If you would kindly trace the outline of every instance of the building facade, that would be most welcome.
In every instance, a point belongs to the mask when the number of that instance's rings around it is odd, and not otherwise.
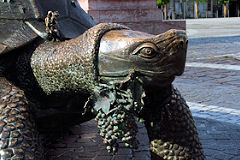
[[[186,2],[183,0],[175,0],[175,8],[176,18],[195,18],[198,16],[198,18],[213,18],[224,17],[224,5],[218,2],[218,0],[206,0],[206,2],[199,2],[196,0],[190,0],[187,2]],[[240,15],[240,0],[237,0],[228,4],[227,5],[227,17],[239,17]],[[169,3],[167,6],[168,10],[166,11],[171,12],[169,9],[170,8]],[[198,14],[197,16],[196,13],[196,6],[197,8]]]
[[[134,30],[136,30],[153,34],[159,34],[167,31],[170,29],[175,29],[186,30],[186,24],[185,20],[163,21],[161,10],[157,9],[156,0],[78,0],[82,8],[93,18],[96,23],[105,23],[112,22],[122,24],[127,26]]]

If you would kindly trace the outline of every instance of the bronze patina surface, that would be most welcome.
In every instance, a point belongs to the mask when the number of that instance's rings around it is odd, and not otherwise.
[[[145,124],[150,141],[150,147],[153,160],[162,159],[192,159],[201,160],[205,159],[194,122],[188,106],[177,90],[172,85],[174,78],[182,74],[184,70],[188,40],[185,31],[171,30],[158,36],[132,30],[125,26],[112,23],[105,23],[94,26],[92,19],[82,12],[76,12],[81,10],[76,1],[59,1],[53,0],[43,1],[31,0],[29,4],[22,0],[16,3],[12,1],[0,2],[0,9],[4,11],[0,15],[0,129],[0,158],[4,160],[11,160],[16,159],[23,160],[29,159],[40,160],[45,159],[44,148],[39,139],[39,132],[51,130],[63,129],[71,125],[76,124],[95,118],[98,123],[99,130],[108,151],[116,153],[118,149],[118,144],[121,140],[126,147],[135,148],[139,145],[136,136],[138,129],[136,123],[136,119]],[[55,40],[59,37],[58,41],[48,41],[41,38],[41,34],[45,32],[44,18],[47,14],[48,10],[59,11],[59,28],[55,23],[50,28],[57,29]],[[69,22],[75,24],[76,17],[86,17],[77,21],[76,25],[65,24]],[[26,14],[26,19],[23,12],[16,17],[12,15],[25,10]],[[12,12],[7,13],[6,6],[10,7]],[[82,22],[84,27],[77,29]],[[20,6],[21,11],[15,7]]]

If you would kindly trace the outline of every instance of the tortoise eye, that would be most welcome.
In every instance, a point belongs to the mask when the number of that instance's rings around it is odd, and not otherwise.
[[[145,47],[143,48],[139,51],[139,55],[145,58],[153,58],[156,54],[155,50],[153,48],[149,47]]]

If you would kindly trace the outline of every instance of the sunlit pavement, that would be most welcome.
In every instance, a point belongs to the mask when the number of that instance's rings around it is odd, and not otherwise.
[[[186,22],[186,26],[188,35],[190,38],[209,37],[214,37],[233,36],[240,36],[240,18],[238,17],[235,17],[231,18],[217,18],[191,19],[187,19]]]

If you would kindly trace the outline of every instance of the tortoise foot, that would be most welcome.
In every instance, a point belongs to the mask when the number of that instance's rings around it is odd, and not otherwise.
[[[161,104],[157,106],[157,98],[149,97],[149,99],[146,107],[152,109],[148,109],[148,113],[146,113],[145,120],[145,125],[147,129],[150,142],[150,146],[152,158],[152,160],[158,160],[162,159],[171,160],[206,160],[203,151],[202,146],[200,142],[195,124],[191,113],[185,101],[177,90],[170,86],[169,91],[168,100],[165,104]],[[166,106],[168,113],[162,114],[165,110]]]
[[[29,110],[30,105],[28,103],[23,91],[22,91],[11,84],[5,79],[1,77],[0,82],[0,160],[39,160],[43,159],[42,149],[38,142],[39,141],[38,137],[38,133],[35,127],[35,125],[30,113]]]

